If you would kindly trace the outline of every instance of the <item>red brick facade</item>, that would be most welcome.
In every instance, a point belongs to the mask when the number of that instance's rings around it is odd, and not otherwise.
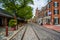
[[[51,11],[51,21],[53,25],[54,23],[54,18],[57,17],[58,17],[58,21],[59,23],[57,24],[60,24],[60,0],[50,0],[52,1],[47,4],[50,4],[50,8],[47,10]],[[59,10],[57,15],[54,14],[54,10],[56,9]],[[54,7],[54,2],[57,2],[58,4],[58,6],[56,7]]]
[[[39,13],[38,7],[36,10],[35,17],[38,17]]]
[[[47,21],[44,23],[49,24],[60,24],[60,0],[48,0],[48,4],[44,7],[43,7],[42,11],[40,11],[39,15],[37,10],[36,15],[38,15],[39,18],[44,18],[42,19]],[[51,18],[48,18],[49,17]],[[46,18],[46,19],[45,20],[45,18]]]

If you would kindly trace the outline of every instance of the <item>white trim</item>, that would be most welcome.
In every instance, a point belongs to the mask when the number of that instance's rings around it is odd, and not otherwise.
[[[52,17],[50,16],[47,16],[43,18],[47,18],[50,19]]]
[[[59,17],[55,17],[53,18],[57,18]]]

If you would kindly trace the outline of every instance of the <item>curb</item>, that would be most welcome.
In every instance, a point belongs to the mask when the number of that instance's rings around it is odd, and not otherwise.
[[[59,31],[49,28],[47,29],[50,29],[56,32],[60,33]],[[46,28],[48,27],[42,26]]]

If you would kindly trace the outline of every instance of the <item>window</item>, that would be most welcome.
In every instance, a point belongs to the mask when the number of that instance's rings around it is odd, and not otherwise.
[[[58,24],[59,19],[58,18],[54,18],[54,24]]]
[[[50,8],[50,4],[48,4],[47,8]]]
[[[47,12],[46,13],[45,11],[44,16],[47,16]]]
[[[48,2],[51,2],[53,0],[48,0]]]
[[[50,19],[46,19],[47,24],[50,24],[51,19],[49,18]]]
[[[59,10],[56,10],[55,8],[54,13],[55,14],[59,14]]]
[[[52,15],[51,14],[51,11],[48,11],[48,16]]]
[[[47,11],[45,15],[48,16],[47,13]]]
[[[54,7],[58,7],[59,6],[58,2],[54,2]]]

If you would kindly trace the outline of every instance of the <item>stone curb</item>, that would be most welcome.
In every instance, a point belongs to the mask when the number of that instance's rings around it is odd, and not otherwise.
[[[60,31],[50,28],[47,29],[50,29],[59,33],[60,33]],[[43,27],[48,28],[46,26]]]

